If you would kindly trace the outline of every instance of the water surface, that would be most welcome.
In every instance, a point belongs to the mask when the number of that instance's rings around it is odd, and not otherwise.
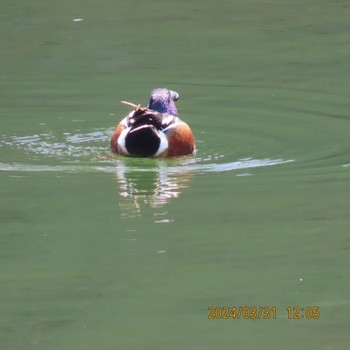
[[[349,96],[350,52],[348,26],[350,5],[345,1],[224,1],[215,4],[208,1],[148,1],[57,2],[40,0],[33,3],[3,1],[0,25],[1,58],[0,225],[0,343],[4,349],[208,349],[230,347],[245,349],[348,349],[349,340],[349,193],[350,189]],[[109,141],[115,125],[130,110],[118,102],[123,99],[146,105],[150,90],[158,86],[166,86],[180,93],[178,112],[192,126],[197,142],[197,152],[193,156],[170,160],[109,158]],[[266,306],[277,307],[277,319],[208,319],[210,306]],[[319,307],[320,319],[289,319],[286,307]]]

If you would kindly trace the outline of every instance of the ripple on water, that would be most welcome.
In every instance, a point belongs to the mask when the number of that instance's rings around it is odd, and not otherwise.
[[[205,151],[189,157],[181,158],[177,160],[160,160],[128,159],[123,166],[121,161],[115,162],[120,157],[99,159],[97,157],[109,154],[109,142],[113,129],[104,129],[86,133],[64,133],[58,136],[51,133],[47,133],[23,136],[19,135],[3,136],[0,147],[23,153],[22,158],[26,158],[30,162],[0,162],[0,171],[33,172],[66,172],[70,173],[87,172],[101,172],[114,173],[118,170],[127,167],[128,171],[137,171],[142,172],[153,171],[160,168],[170,174],[178,174],[190,172],[199,173],[222,172],[283,164],[292,160],[265,158],[261,159],[249,158],[233,159],[235,155],[216,152],[210,154]],[[55,160],[57,164],[37,164],[38,159],[42,163],[46,159]]]
[[[197,96],[197,105],[203,106],[204,114],[197,110],[197,119],[201,118],[200,128],[196,127],[196,133],[198,151],[195,155],[176,160],[145,160],[134,159],[125,161],[125,165],[133,171],[152,171],[160,166],[165,168],[167,172],[176,174],[184,172],[203,173],[223,172],[248,169],[245,173],[236,174],[242,176],[250,175],[249,169],[260,167],[269,167],[293,162],[293,166],[287,169],[293,174],[307,171],[320,174],[329,171],[348,170],[350,146],[348,140],[349,119],[348,112],[350,105],[347,95],[286,87],[278,88],[266,86],[234,86],[217,84],[215,87],[216,95]],[[82,132],[46,133],[31,135],[2,135],[0,150],[4,150],[0,169],[4,171],[110,172],[114,173],[120,165],[115,159],[96,160],[97,157],[109,154],[109,143],[113,128]],[[217,115],[221,117],[220,123],[209,115]]]
[[[84,134],[76,134],[66,133],[58,136],[51,133],[47,133],[25,136],[13,135],[5,137],[4,135],[0,147],[6,147],[19,150],[30,156],[39,156],[43,158],[53,158],[59,160],[73,158],[78,159],[82,159],[87,157],[91,157],[107,150],[106,144],[109,140],[110,134],[109,130],[96,130],[96,131]]]

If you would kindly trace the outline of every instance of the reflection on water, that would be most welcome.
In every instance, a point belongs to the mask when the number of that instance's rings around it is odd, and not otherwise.
[[[125,159],[118,159],[116,166],[116,175],[119,187],[119,192],[120,198],[119,203],[122,213],[122,217],[133,217],[141,215],[143,208],[150,207],[154,209],[161,208],[170,202],[171,199],[179,197],[183,190],[188,187],[190,182],[194,174],[185,167],[179,167],[183,171],[174,172],[172,167],[169,167],[165,161],[158,161],[153,168],[145,169],[139,168],[136,166],[127,166]],[[171,222],[171,219],[159,218],[154,222],[159,223]],[[156,211],[155,215],[159,216],[167,214],[163,211]]]
[[[119,203],[122,213],[122,217],[132,217],[141,216],[142,210],[148,207],[155,209],[162,208],[174,198],[178,198],[184,189],[188,188],[192,179],[197,174],[238,170],[236,176],[251,176],[249,172],[241,172],[240,169],[248,169],[258,167],[274,165],[291,162],[279,159],[275,160],[269,159],[242,159],[234,162],[220,163],[212,163],[203,164],[201,159],[195,157],[181,159],[175,164],[162,160],[149,160],[153,166],[146,165],[145,160],[120,158],[116,160],[116,164],[115,171],[119,187],[119,192],[120,198]],[[157,223],[171,222],[171,219],[161,219],[154,221]],[[155,215],[165,215],[166,212],[155,211]]]

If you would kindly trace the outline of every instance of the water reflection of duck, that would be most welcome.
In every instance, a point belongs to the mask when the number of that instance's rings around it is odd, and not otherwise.
[[[158,159],[147,163],[142,159],[133,160],[121,158],[117,160],[116,168],[116,176],[118,183],[120,197],[118,202],[121,210],[122,217],[127,218],[140,216],[144,209],[150,208],[154,209],[154,216],[160,216],[168,212],[162,208],[169,204],[172,199],[178,198],[184,189],[188,188],[193,177],[193,173],[187,169],[183,162],[189,159],[181,159],[181,163],[172,164],[167,161]],[[166,222],[167,218],[163,218],[161,222]]]
[[[134,107],[136,109],[128,114],[117,126],[112,137],[111,142],[112,152],[126,156],[141,157],[170,157],[187,155],[193,153],[195,146],[195,142],[193,134],[189,126],[179,118],[175,103],[180,98],[177,92],[164,88],[157,88],[152,91],[149,104],[147,108],[141,107],[127,102],[123,102]]]

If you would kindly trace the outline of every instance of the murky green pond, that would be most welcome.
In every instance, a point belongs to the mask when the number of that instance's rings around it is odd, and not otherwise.
[[[350,229],[350,40],[349,27],[350,3],[345,0],[302,0],[143,1],[16,1],[2,0],[0,19],[1,66],[0,95],[0,345],[1,349],[145,349],[348,349],[350,320]],[[146,104],[151,88],[163,86],[179,91],[181,98],[177,105],[182,118],[191,125],[196,137],[198,151],[194,156],[173,160],[100,158],[109,153],[109,141],[115,125],[129,110],[120,100]]]

